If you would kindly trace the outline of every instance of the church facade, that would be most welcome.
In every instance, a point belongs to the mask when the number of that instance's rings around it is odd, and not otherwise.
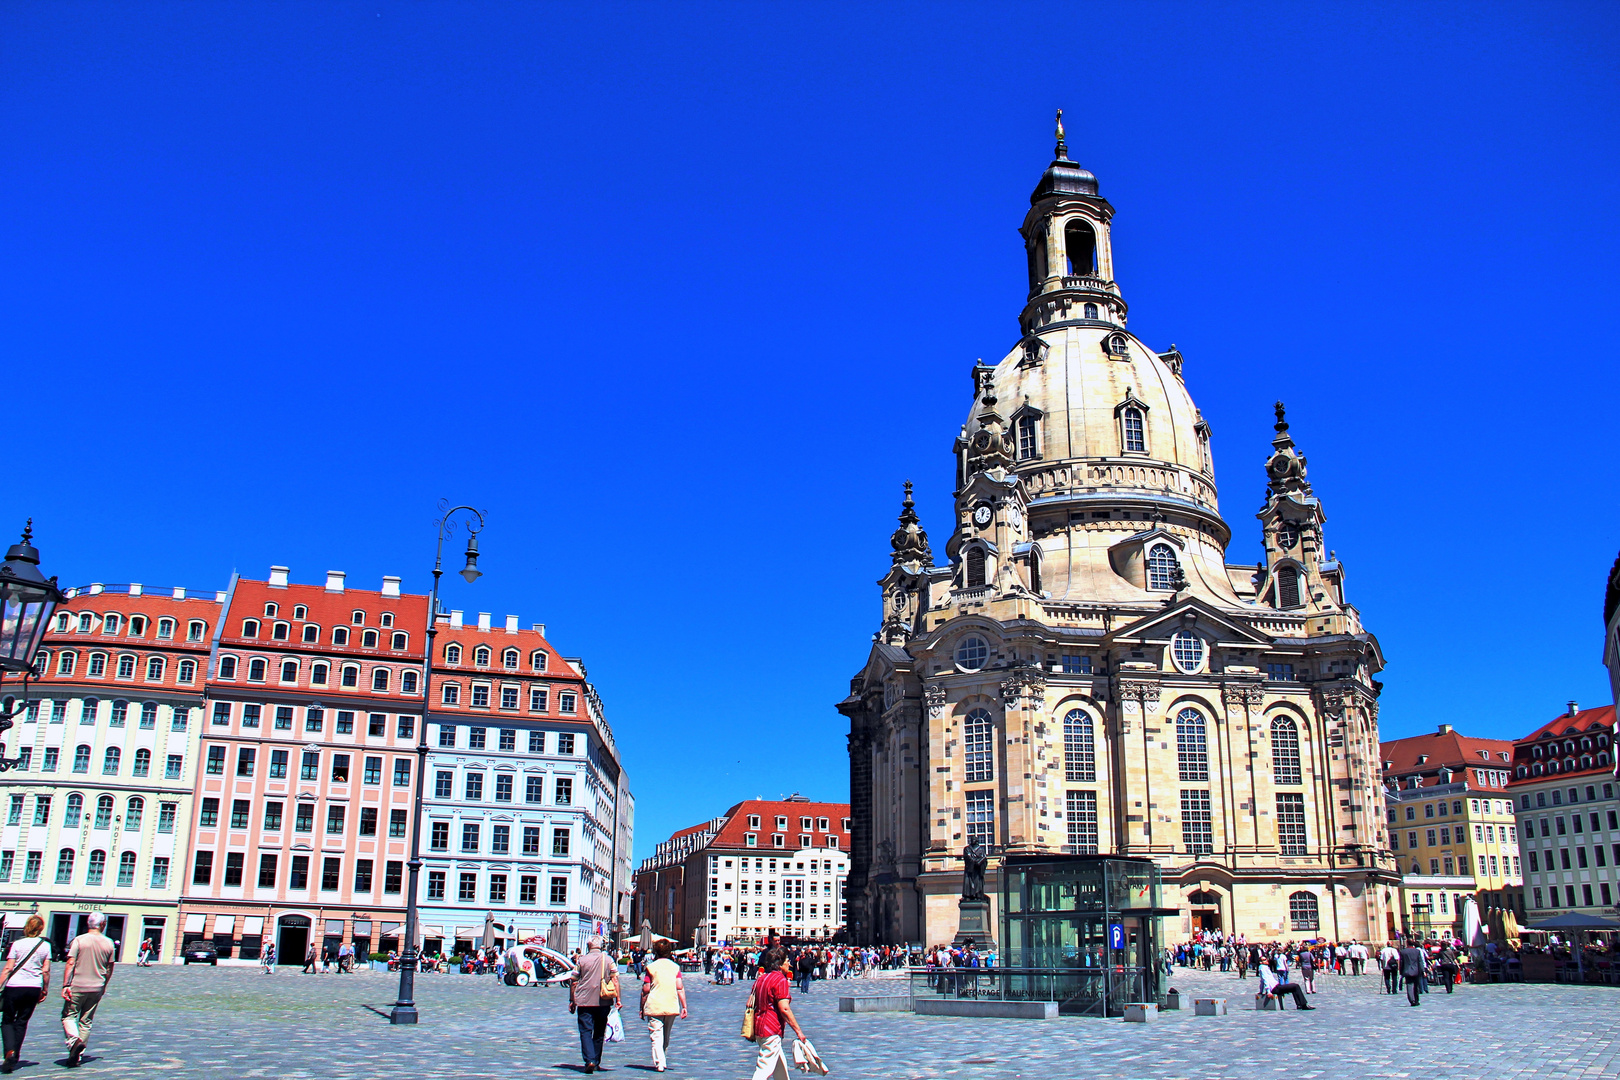
[[[974,366],[975,399],[955,445],[955,520],[938,560],[906,490],[888,572],[879,581],[883,611],[867,660],[838,709],[849,719],[852,819],[847,928],[856,942],[947,942],[957,934],[964,846],[980,838],[992,851],[985,891],[998,904],[1000,859],[1008,855],[1114,853],[1152,858],[1164,869],[1165,905],[1181,908],[1181,926],[1166,925],[1168,939],[1198,927],[1245,933],[1252,939],[1383,938],[1392,932],[1399,875],[1387,845],[1378,761],[1379,646],[1347,599],[1343,567],[1324,543],[1325,514],[1279,402],[1259,523],[1265,558],[1260,564],[1227,564],[1231,529],[1219,511],[1209,429],[1185,386],[1181,353],[1151,349],[1127,329],[1127,305],[1112,274],[1111,207],[1093,175],[1067,157],[1060,117],[1056,158],[1040,179],[1023,225],[1031,288],[1015,346],[999,363]]]

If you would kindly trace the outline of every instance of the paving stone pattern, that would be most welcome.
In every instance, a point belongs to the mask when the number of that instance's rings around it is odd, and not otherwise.
[[[1620,988],[1523,984],[1460,987],[1454,995],[1432,994],[1415,1010],[1400,996],[1384,996],[1379,977],[1321,977],[1314,1012],[1253,1012],[1254,979],[1178,969],[1170,982],[1188,995],[1187,1008],[1146,1025],[1073,1018],[1045,1022],[837,1013],[838,994],[895,992],[903,984],[889,979],[821,983],[794,1003],[802,1024],[838,1078],[1008,1078],[1100,1075],[1119,1080],[1172,1080],[1342,1077],[1501,1080],[1533,1076],[1566,1079],[1620,1076]],[[491,976],[423,975],[417,982],[422,1025],[395,1029],[384,1018],[398,977],[379,973],[262,976],[256,969],[120,966],[97,1020],[82,1077],[160,1075],[181,1080],[256,1077],[477,1078],[579,1075],[578,1041],[562,990],[500,987]],[[746,983],[717,988],[698,977],[687,978],[692,1020],[676,1024],[669,1076],[693,1078],[749,1077],[753,1050],[737,1036]],[[41,1063],[19,1071],[23,1077],[57,1076],[62,1044],[55,1006],[36,1012],[23,1058]],[[652,1072],[645,1026],[627,1016],[627,1042],[607,1047],[604,1072],[629,1077]],[[1194,1017],[1189,998],[1226,996],[1233,1011],[1225,1017]]]

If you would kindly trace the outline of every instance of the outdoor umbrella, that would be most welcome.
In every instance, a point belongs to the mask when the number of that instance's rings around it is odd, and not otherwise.
[[[1515,911],[1510,908],[1503,911],[1503,931],[1504,937],[1509,946],[1515,951],[1519,948],[1520,940],[1520,930]]]
[[[1578,977],[1584,983],[1584,932],[1594,930],[1620,930],[1620,922],[1575,912],[1571,912],[1526,925],[1526,929],[1549,931],[1560,930],[1569,930],[1575,938],[1575,949]]]
[[[1477,966],[1481,960],[1481,949],[1485,940],[1477,903],[1473,897],[1467,897],[1463,903],[1463,940]]]

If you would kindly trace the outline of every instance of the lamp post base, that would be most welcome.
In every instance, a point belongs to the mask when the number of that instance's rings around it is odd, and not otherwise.
[[[418,1023],[418,1012],[414,1004],[396,1004],[390,1012],[390,1024],[401,1025],[414,1025]]]

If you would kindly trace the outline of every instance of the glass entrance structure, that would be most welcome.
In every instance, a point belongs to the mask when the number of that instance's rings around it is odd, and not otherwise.
[[[1070,856],[1010,856],[1001,863],[1001,979],[1006,1000],[1058,1000],[1060,1014],[1122,1016],[1125,1003],[1164,1002],[1164,973],[1159,958],[1162,945],[1160,918],[1180,912],[1161,907],[1162,878],[1158,865],[1149,859],[1109,856],[1076,855]]]

